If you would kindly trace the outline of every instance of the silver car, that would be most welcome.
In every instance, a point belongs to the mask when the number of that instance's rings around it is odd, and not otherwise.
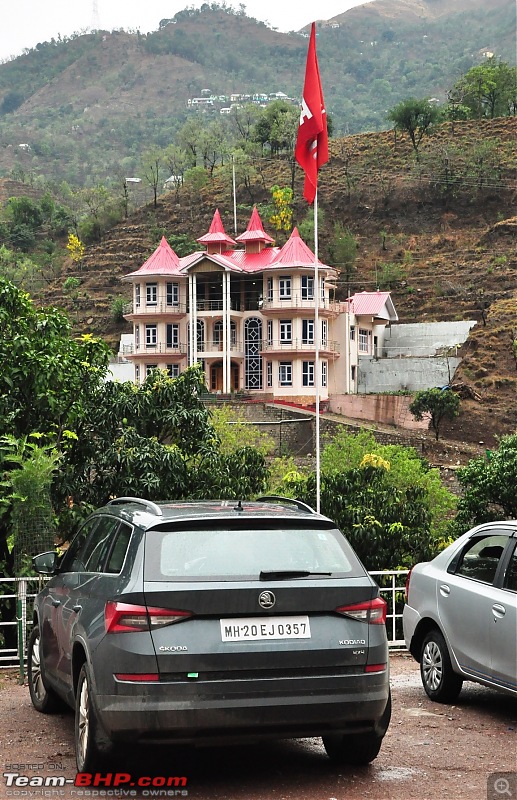
[[[390,719],[388,652],[385,626],[386,602],[336,524],[299,502],[265,497],[261,502],[215,501],[159,504],[133,498],[117,498],[87,518],[60,563],[53,552],[34,557],[36,570],[52,576],[35,601],[34,625],[28,648],[29,687],[33,704],[40,712],[51,713],[60,699],[74,708],[77,770],[89,772],[114,743],[194,743],[233,742],[268,737],[303,737],[320,735],[331,759],[345,763],[367,763],[377,756]]]
[[[517,521],[498,521],[479,525],[460,537],[430,562],[417,564],[409,574],[406,589],[407,600],[403,613],[404,638],[409,651],[419,663],[423,687],[432,700],[447,703],[456,700],[465,679],[517,695]]]

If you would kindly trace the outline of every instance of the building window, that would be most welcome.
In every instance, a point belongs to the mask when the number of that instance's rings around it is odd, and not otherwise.
[[[368,353],[368,330],[364,329],[359,329],[359,351]]]
[[[176,378],[179,377],[180,372],[179,365],[177,364],[167,364],[166,368],[168,377],[172,378]]]
[[[158,369],[158,366],[155,364],[147,364],[145,367],[146,377],[149,377],[154,371]]]
[[[292,320],[280,320],[280,343],[283,344],[288,343],[292,343]]]
[[[135,365],[135,383],[139,384],[140,382],[140,365]]]
[[[157,300],[158,294],[157,283],[147,283],[146,286],[146,305],[157,305]]]
[[[302,319],[302,344],[314,344],[314,319]]]
[[[280,362],[279,367],[279,382],[280,386],[292,386],[292,362]]]
[[[215,349],[222,349],[223,341],[223,320],[219,320],[214,323],[213,330],[213,343]],[[237,341],[236,332],[236,324],[233,320],[230,323],[230,342],[232,347],[236,347]]]
[[[263,388],[262,365],[262,358],[260,354],[262,346],[262,321],[258,318],[250,317],[245,321],[244,334],[245,364],[245,388],[252,390],[260,390]]]
[[[140,346],[140,326],[135,324],[134,329],[135,347],[135,351],[138,351]]]
[[[355,340],[355,326],[351,325],[350,328],[350,340],[353,341]]]
[[[197,348],[198,352],[205,350],[205,324],[203,320],[197,320]]]
[[[267,385],[268,388],[272,387],[273,383],[273,367],[272,362],[268,361],[266,365]]]
[[[324,319],[322,320],[321,321],[321,345],[322,347],[326,347],[328,342],[328,320]]]
[[[320,280],[320,297],[322,302],[325,302],[326,297],[325,292],[325,279],[323,276]]]
[[[268,346],[272,346],[273,344],[273,321],[268,319],[267,324],[267,342]]]
[[[179,348],[179,324],[166,324],[166,344],[167,348]]]
[[[326,361],[322,361],[321,364],[321,386],[323,387],[327,387],[328,377],[328,362]]]
[[[141,303],[141,288],[140,284],[135,284],[135,307],[140,307]]]
[[[279,277],[279,296],[281,300],[291,299],[291,277],[289,276]]]
[[[301,281],[301,294],[302,300],[314,300],[314,276],[302,276]]]
[[[179,304],[179,284],[177,283],[168,282],[166,286],[166,303],[168,307],[172,306],[177,307]]]
[[[157,344],[157,324],[145,325],[145,341],[146,347],[155,347]]]
[[[314,362],[310,361],[302,361],[302,385],[305,387],[309,387],[314,386]]]
[[[357,366],[353,365],[351,367],[351,381],[354,382],[355,382],[356,378],[356,367]]]
[[[273,279],[270,277],[268,277],[267,282],[267,298],[268,302],[272,302],[273,300]]]

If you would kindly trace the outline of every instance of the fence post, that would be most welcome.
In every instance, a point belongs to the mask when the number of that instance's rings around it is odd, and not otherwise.
[[[19,684],[23,686],[25,675],[25,654],[26,636],[27,582],[27,578],[19,578],[16,582],[16,591],[17,595],[16,606],[17,636],[19,664]]]

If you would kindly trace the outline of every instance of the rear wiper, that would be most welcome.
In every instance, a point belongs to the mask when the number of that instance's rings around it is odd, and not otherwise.
[[[314,572],[306,570],[270,570],[266,571],[261,571],[259,575],[259,580],[265,580],[276,579],[280,580],[292,578],[301,578],[313,576],[331,576],[332,572]]]

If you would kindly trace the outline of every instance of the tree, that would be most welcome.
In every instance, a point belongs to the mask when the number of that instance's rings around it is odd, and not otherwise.
[[[142,174],[144,178],[153,191],[153,202],[154,208],[157,208],[158,189],[161,183],[161,175],[163,160],[163,152],[156,148],[143,153],[142,160]]]
[[[389,111],[387,116],[394,124],[395,129],[406,132],[409,136],[418,161],[419,155],[419,146],[423,137],[430,132],[431,128],[440,119],[440,111],[426,99],[420,99],[410,98],[401,102]]]
[[[329,246],[329,263],[337,268],[340,274],[340,282],[344,281],[347,292],[352,278],[356,271],[355,263],[358,247],[357,242],[353,234],[339,222],[335,222],[333,229],[333,237]]]
[[[75,429],[75,437],[70,440],[65,452],[62,468],[54,485],[54,499],[56,507],[65,507],[67,497],[74,497],[74,505],[83,507],[100,506],[112,495],[137,495],[150,499],[245,498],[262,492],[268,474],[264,456],[252,448],[222,449],[208,411],[201,398],[205,391],[204,375],[200,367],[191,367],[174,380],[159,370],[154,370],[140,387],[132,383],[104,382],[98,385]],[[68,537],[74,524],[73,514],[62,518],[62,534]]]
[[[418,487],[394,488],[386,478],[391,465],[381,457],[371,454],[365,456],[358,467],[342,469],[338,472],[324,472],[321,476],[321,508],[323,513],[333,519],[345,534],[367,569],[372,570],[410,566],[421,560],[427,560],[436,553],[438,546],[430,532],[430,509],[423,490]],[[312,473],[304,480],[298,479],[295,484],[295,495],[300,499],[315,507],[315,477]]]
[[[470,115],[475,118],[492,118],[500,116],[514,116],[517,112],[517,67],[510,67],[508,63],[499,61],[493,57],[482,64],[471,68],[455,85],[453,92],[462,98],[462,104],[470,110]]]
[[[444,487],[438,470],[430,467],[428,463],[420,457],[414,448],[397,445],[381,445],[370,432],[364,431],[356,435],[344,430],[333,437],[331,441],[326,442],[321,455],[321,469],[323,474],[334,474],[343,471],[343,464],[348,469],[356,469],[371,460],[371,456],[380,459],[380,463],[388,463],[390,468],[384,471],[384,479],[395,492],[403,493],[416,486],[422,491],[425,504],[430,514],[430,530],[433,541],[439,542],[446,533],[449,518],[456,507],[456,500],[453,494]]]
[[[72,425],[85,398],[89,396],[106,372],[110,352],[108,346],[88,334],[74,340],[71,335],[71,325],[64,313],[56,309],[36,308],[29,296],[4,279],[0,278],[0,434],[9,433],[18,438],[36,431],[45,432],[53,431],[59,443],[64,429]]]
[[[470,460],[466,466],[458,470],[457,477],[463,489],[463,493],[458,502],[458,512],[451,531],[458,535],[474,525],[493,520],[517,518],[517,494],[515,490],[517,483],[517,433],[501,437],[498,448],[487,452],[486,456]]]
[[[430,414],[432,428],[435,430],[436,440],[439,440],[439,432],[442,421],[447,417],[451,418],[456,417],[459,413],[460,401],[458,396],[454,392],[447,388],[441,389],[437,388],[433,388],[417,392],[414,399],[410,405],[409,410],[417,420],[422,420],[425,414]]]

